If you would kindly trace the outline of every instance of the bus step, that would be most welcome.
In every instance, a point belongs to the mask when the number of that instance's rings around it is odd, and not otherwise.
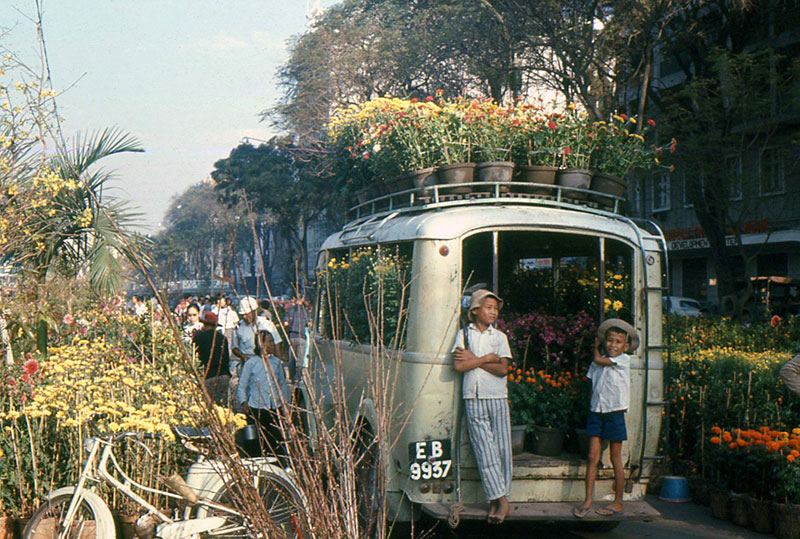
[[[668,286],[649,286],[644,288],[647,291],[661,291],[661,292],[670,290]]]
[[[649,401],[645,403],[649,406],[666,406],[668,403],[668,401]]]
[[[566,502],[521,502],[510,500],[511,510],[506,521],[561,521],[576,522],[571,510],[581,501],[577,500]],[[631,520],[649,521],[661,518],[660,513],[645,501],[629,501],[625,500],[625,512],[610,516],[602,516],[590,511],[583,520],[601,522]],[[465,503],[463,510],[458,512],[461,521],[485,521],[488,513],[488,503]],[[421,503],[422,511],[435,519],[446,521],[450,515],[452,503],[444,502]]]
[[[644,456],[643,459],[648,460],[664,460],[666,457],[663,455],[654,455],[652,456]]]
[[[665,350],[669,347],[666,345],[649,345],[645,348],[647,348],[647,350]]]

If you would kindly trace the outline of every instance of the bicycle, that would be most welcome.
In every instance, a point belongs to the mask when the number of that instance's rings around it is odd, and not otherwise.
[[[133,481],[121,468],[113,451],[120,441],[127,439],[149,450],[142,440],[157,437],[146,433],[128,432],[91,437],[83,444],[88,453],[77,485],[53,490],[31,518],[23,532],[23,539],[115,539],[116,533],[114,520],[108,505],[91,487],[105,484],[125,495],[147,511],[135,523],[136,534],[141,538],[177,539],[202,535],[213,538],[245,538],[254,536],[250,519],[231,504],[234,494],[228,486],[229,475],[220,461],[206,458],[206,451],[197,446],[211,439],[208,429],[173,427],[173,431],[186,449],[199,453],[198,458],[189,468],[185,479],[178,474],[163,481],[173,492],[147,487]],[[274,457],[242,458],[243,464],[253,479],[253,485],[261,497],[273,523],[286,537],[303,538],[298,516],[303,505],[303,496],[290,473],[277,465]],[[175,510],[173,517],[148,502],[141,494],[146,492],[157,494],[186,504],[182,512]],[[89,425],[95,430],[93,417]],[[109,471],[109,462],[115,472]]]

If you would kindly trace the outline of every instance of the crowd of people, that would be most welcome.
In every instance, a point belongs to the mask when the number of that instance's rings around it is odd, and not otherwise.
[[[202,298],[190,297],[179,300],[173,311],[182,328],[183,342],[196,357],[201,367],[205,389],[211,402],[247,414],[249,424],[258,426],[261,437],[243,442],[243,451],[252,456],[260,454],[262,444],[269,453],[279,457],[283,456],[283,437],[279,418],[283,406],[290,398],[289,380],[297,378],[296,358],[272,317],[269,300],[258,301],[250,296],[240,298],[237,310],[228,296],[213,298],[206,296]],[[291,337],[302,332],[308,318],[305,302],[299,301],[287,314],[287,320],[278,322],[285,328],[284,334]],[[137,296],[132,297],[132,308],[134,315],[141,316],[150,311],[147,303]]]

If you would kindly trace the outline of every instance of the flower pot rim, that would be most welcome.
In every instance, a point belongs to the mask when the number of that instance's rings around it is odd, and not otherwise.
[[[483,168],[491,166],[498,167],[511,168],[515,166],[515,163],[512,161],[485,161],[476,164],[476,168]]]
[[[555,171],[559,170],[559,167],[552,165],[535,165],[523,164],[517,166],[524,169],[549,170]]]
[[[457,163],[453,163],[440,165],[436,168],[439,170],[446,170],[452,168],[459,168],[457,167],[466,168],[475,168],[477,163],[469,162],[459,162]]]

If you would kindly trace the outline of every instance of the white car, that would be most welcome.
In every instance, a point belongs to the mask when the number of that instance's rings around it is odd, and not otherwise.
[[[699,316],[701,313],[701,304],[696,300],[691,298],[675,296],[666,296],[662,298],[662,304],[666,313],[677,314],[688,316]]]

